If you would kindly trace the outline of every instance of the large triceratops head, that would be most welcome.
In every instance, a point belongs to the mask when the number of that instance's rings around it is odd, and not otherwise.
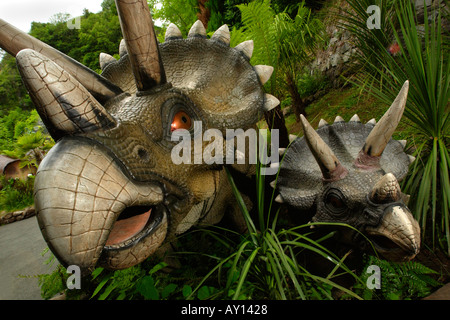
[[[253,48],[253,41],[247,41],[234,48],[229,47],[230,36],[227,26],[220,27],[209,40],[201,21],[195,23],[185,40],[176,26],[169,25],[164,43],[157,42],[147,1],[116,0],[124,40],[120,43],[120,61],[107,54],[100,54],[100,62],[103,72],[99,75],[51,47],[0,20],[0,45],[9,53],[15,55],[22,78],[43,121],[57,143],[40,165],[35,182],[35,203],[39,225],[51,249],[63,265],[77,265],[84,269],[90,269],[99,264],[112,269],[126,268],[142,261],[153,253],[165,242],[197,223],[217,223],[229,208],[233,198],[222,168],[201,163],[189,164],[175,164],[171,158],[171,151],[177,143],[170,140],[172,132],[177,129],[188,130],[193,141],[204,133],[194,131],[194,121],[201,121],[203,130],[214,128],[224,132],[229,128],[248,128],[259,120],[264,111],[274,106],[275,98],[264,93],[261,85],[271,76],[272,68],[267,66],[252,66],[249,62]]]
[[[304,138],[294,140],[284,155],[276,185],[279,194],[276,201],[286,203],[295,208],[294,215],[301,215],[308,211],[313,212],[312,222],[331,222],[347,224],[355,228],[344,228],[339,234],[341,241],[363,249],[371,249],[361,233],[367,236],[372,242],[376,250],[388,259],[402,261],[411,259],[418,253],[420,245],[420,230],[418,224],[411,214],[405,203],[407,196],[402,193],[398,182],[406,176],[409,165],[413,158],[404,152],[405,142],[390,139],[403,113],[406,101],[409,83],[407,81],[390,108],[377,124],[374,119],[366,124],[361,123],[356,114],[347,124],[339,115],[331,126],[321,119],[318,131],[314,130],[302,115],[301,120],[304,133]]]

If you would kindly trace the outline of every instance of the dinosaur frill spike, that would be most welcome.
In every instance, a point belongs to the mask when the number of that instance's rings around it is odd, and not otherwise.
[[[145,0],[134,1],[126,0],[116,0],[116,4],[122,31],[125,41],[136,84],[138,91],[144,91],[149,90],[158,85],[162,85],[166,83],[166,77],[162,60],[160,56],[158,44],[149,7]]]
[[[298,136],[293,134],[289,134],[289,138],[288,136],[290,143],[291,143],[295,141],[298,137]]]
[[[379,160],[386,146],[390,140],[401,119],[406,103],[409,86],[409,82],[406,80],[400,92],[388,110],[375,126],[367,138],[363,147],[358,157],[355,161],[355,165],[361,168],[369,169],[379,167]]]
[[[329,124],[328,123],[326,120],[322,119],[319,121],[318,128],[321,128]]]
[[[100,53],[99,57],[99,61],[101,69],[103,70],[108,64],[112,62],[117,61],[114,57],[106,53]]]
[[[378,204],[395,202],[401,200],[401,190],[398,182],[395,176],[391,173],[387,173],[376,183],[371,192],[369,197],[371,201]]]
[[[166,31],[165,37],[165,41],[168,41],[176,39],[182,39],[182,34],[178,27],[175,24],[171,23],[170,23]]]
[[[346,121],[340,116],[336,116],[335,120],[334,121],[335,123],[344,122]]]
[[[256,65],[254,67],[258,75],[260,80],[263,85],[269,80],[274,70],[275,69],[271,66],[263,65]]]
[[[127,55],[127,50],[126,43],[124,39],[122,39],[119,46],[119,53],[120,57],[123,57],[126,53]]]
[[[301,122],[303,129],[305,138],[309,147],[321,170],[324,180],[329,181],[336,181],[341,179],[345,177],[348,172],[341,164],[333,152],[330,148],[322,139],[312,127],[303,115],[300,115]]]
[[[269,94],[265,94],[264,111],[269,111],[271,110],[280,104],[280,100],[275,97]]]
[[[56,63],[63,69],[75,77],[99,102],[104,103],[110,99],[122,93],[121,89],[100,75],[73,59],[59,51],[37,39],[18,29],[6,22],[0,19],[0,46],[11,55],[16,56],[22,49],[31,49],[44,55],[52,61]]]
[[[254,48],[254,44],[253,40],[248,40],[238,44],[235,48],[235,49],[241,51],[244,55],[250,59],[252,56]]]
[[[358,115],[356,113],[350,120],[350,122],[360,122],[360,119]]]
[[[190,30],[188,34],[188,38],[199,37],[205,38],[207,37],[206,30],[203,24],[200,20],[197,20],[193,25]]]
[[[212,35],[211,40],[215,40],[220,41],[225,44],[228,45],[230,44],[230,32],[228,27],[225,23],[225,25],[223,25]]]

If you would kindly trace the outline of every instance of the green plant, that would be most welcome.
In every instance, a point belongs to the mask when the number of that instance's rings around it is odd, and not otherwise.
[[[361,296],[366,299],[401,300],[409,300],[422,298],[430,294],[435,287],[442,285],[437,281],[433,277],[437,272],[415,261],[410,261],[403,263],[399,263],[391,262],[371,256],[367,256],[364,270],[360,276],[363,282],[356,284],[353,290]],[[367,288],[366,283],[371,273],[367,273],[367,268],[372,265],[379,266],[381,273],[381,278],[380,289],[375,290]]]
[[[272,77],[265,86],[268,92],[280,96],[281,90],[286,90],[293,100],[293,108],[297,118],[300,114],[305,112],[301,97],[298,92],[296,81],[297,74],[309,60],[321,41],[325,39],[324,27],[318,18],[312,17],[311,10],[302,3],[298,7],[296,15],[292,18],[285,12],[277,13],[272,9],[270,1],[255,1],[237,6],[241,12],[243,26],[240,31],[246,38],[254,40],[254,50],[252,58],[252,64],[263,64],[273,66],[274,70]]]
[[[13,151],[3,150],[4,154],[12,158],[21,159],[22,161],[21,167],[30,166],[38,167],[40,163],[43,159],[46,152],[48,152],[54,144],[54,141],[49,136],[42,133],[42,131],[38,131],[25,134],[18,137],[14,143],[14,147]]]
[[[41,297],[46,300],[50,299],[60,293],[65,291],[66,287],[66,283],[69,276],[65,269],[62,265],[58,264],[54,270],[49,274],[44,274],[38,275],[38,284],[41,289]],[[50,254],[48,258],[45,262],[46,265],[51,266],[56,262],[56,258],[50,251],[48,247],[40,253],[43,258],[46,254]]]
[[[96,269],[92,272],[92,281],[99,280],[90,298],[95,298],[99,300],[114,299],[118,300],[129,299],[139,295],[137,284],[145,277],[145,271],[138,265],[133,267],[122,270],[108,271],[100,267]]]
[[[379,49],[383,47],[383,51],[387,51],[393,40],[393,31],[392,24],[397,26],[394,3],[398,0],[346,0],[347,6],[336,8],[338,12],[343,12],[336,15],[339,17],[338,26],[349,31],[353,36],[354,45],[358,48],[355,53],[355,59],[352,60],[358,65],[358,71],[363,72],[369,71],[375,78],[380,80],[390,72],[381,69],[373,70],[371,69],[379,65]],[[377,6],[380,10],[378,18],[379,27],[369,29],[367,24],[371,14],[374,14],[368,12],[368,8],[373,5]],[[382,79],[379,84],[383,84]],[[364,79],[369,81],[371,79]]]
[[[341,290],[354,298],[359,299],[360,297],[349,290],[339,285],[332,280],[339,275],[348,274],[357,278],[344,264],[347,255],[340,258],[323,245],[324,241],[333,236],[333,232],[317,240],[311,237],[312,231],[308,231],[313,224],[307,224],[288,229],[280,228],[278,224],[279,211],[273,212],[272,207],[273,191],[267,208],[264,199],[264,175],[260,174],[260,168],[258,164],[256,172],[256,195],[255,204],[257,217],[253,220],[242,196],[234,182],[232,174],[227,170],[227,175],[248,228],[247,234],[240,237],[238,242],[233,243],[226,239],[219,239],[232,249],[231,254],[224,258],[220,259],[218,264],[210,270],[188,298],[192,297],[214,273],[224,274],[224,285],[216,296],[228,299],[332,299],[332,289]],[[298,257],[306,252],[311,252],[321,257],[326,261],[331,261],[335,267],[327,276],[316,275],[298,262]]]
[[[375,32],[361,25],[366,22],[368,15],[360,15],[348,20],[347,28],[355,35],[360,43],[367,43],[360,48],[362,53],[361,59],[365,59],[364,69],[366,77],[357,78],[354,82],[384,103],[389,104],[393,101],[403,83],[408,79],[410,83],[407,105],[404,113],[419,134],[409,143],[415,151],[416,160],[409,175],[403,183],[402,190],[412,195],[409,205],[422,228],[424,239],[431,232],[431,239],[434,248],[436,241],[450,254],[450,221],[449,216],[450,196],[449,165],[450,161],[449,146],[449,92],[450,71],[448,43],[448,35],[444,30],[442,24],[443,9],[438,8],[432,9],[432,15],[425,4],[423,28],[418,28],[419,21],[415,7],[410,1],[397,0],[390,9],[394,18],[390,23],[385,22],[385,26]],[[389,51],[385,41],[380,40],[380,33],[384,33],[384,38],[395,42],[397,48],[395,53]],[[359,1],[347,0],[353,8]],[[388,38],[391,33],[393,38]]]
[[[321,90],[326,89],[329,85],[329,83],[324,75],[322,75],[317,72],[313,73],[314,74],[308,73],[304,73],[297,76],[296,82],[297,88],[301,98],[306,98],[312,95]]]
[[[20,179],[6,179],[3,175],[0,179],[0,185],[4,187],[0,190],[0,212],[5,211],[10,212],[23,209],[33,204],[34,202],[34,197],[33,192],[34,188],[34,176],[31,176],[24,180]]]

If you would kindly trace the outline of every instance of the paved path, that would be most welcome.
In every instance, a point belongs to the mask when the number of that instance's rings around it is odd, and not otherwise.
[[[51,273],[58,263],[56,261],[52,267],[44,263],[50,258],[50,253],[43,255],[41,254],[47,246],[43,238],[39,229],[36,217],[32,217],[27,219],[2,226],[0,226],[0,300],[37,300],[41,298],[37,275],[42,274]]]

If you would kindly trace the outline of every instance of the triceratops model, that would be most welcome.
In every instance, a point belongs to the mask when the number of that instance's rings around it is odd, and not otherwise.
[[[58,51],[0,20],[0,44],[6,51],[15,56],[21,76],[42,119],[56,143],[39,167],[35,182],[35,204],[39,226],[51,250],[63,265],[76,265],[87,271],[99,264],[111,269],[121,269],[137,264],[151,255],[166,242],[198,223],[213,224],[218,222],[227,211],[231,216],[236,208],[225,172],[221,166],[202,163],[176,164],[171,160],[171,151],[176,143],[171,140],[172,131],[179,129],[188,130],[194,144],[204,132],[195,132],[194,121],[201,121],[203,131],[212,127],[224,133],[226,129],[239,128],[246,129],[255,125],[264,112],[278,105],[277,99],[264,93],[262,85],[271,75],[273,68],[268,66],[252,66],[249,62],[253,49],[253,41],[247,41],[231,49],[229,45],[230,35],[227,26],[220,27],[209,40],[201,21],[195,23],[185,40],[176,26],[169,25],[163,45],[157,42],[147,1],[116,0],[124,41],[120,44],[120,61],[107,54],[101,54],[100,62],[103,72],[99,75]]]
[[[347,124],[339,115],[331,126],[322,119],[316,132],[302,115],[301,121],[305,137],[295,139],[285,152],[280,168],[278,179],[272,184],[280,193],[276,200],[282,203],[286,203],[295,209],[293,214],[299,219],[307,217],[313,222],[334,223],[344,223],[354,228],[341,228],[337,239],[354,247],[372,251],[370,245],[363,235],[370,239],[376,250],[387,259],[397,261],[406,261],[411,259],[419,252],[420,242],[420,230],[418,224],[409,211],[405,203],[409,197],[402,193],[398,182],[407,175],[409,164],[415,159],[404,152],[405,142],[391,139],[403,113],[406,101],[409,83],[406,82],[393,104],[377,124],[374,119],[363,125],[356,114]]]
[[[112,269],[122,269],[139,263],[195,224],[216,224],[226,214],[239,225],[243,220],[222,166],[205,162],[175,163],[171,157],[177,143],[172,140],[174,131],[182,130],[189,133],[192,157],[208,148],[202,141],[203,131],[214,128],[224,135],[227,129],[247,129],[253,127],[265,112],[280,103],[276,98],[263,92],[263,85],[271,76],[273,68],[268,66],[252,66],[249,61],[254,43],[247,41],[233,48],[229,47],[230,37],[227,26],[220,27],[208,40],[202,22],[195,23],[185,40],[173,23],[167,30],[164,43],[158,44],[146,1],[116,0],[124,41],[120,44],[120,61],[107,54],[100,54],[101,76],[51,47],[0,20],[0,46],[16,57],[21,76],[42,119],[56,143],[39,167],[35,182],[35,204],[39,225],[50,248],[63,265],[76,265],[87,271],[99,265]],[[407,89],[404,89],[384,118],[375,126],[354,121],[323,126],[316,133],[302,117],[306,138],[295,141],[285,155],[278,181],[279,199],[300,210],[316,210],[313,221],[345,222],[366,233],[390,239],[400,249],[393,249],[376,238],[375,243],[387,257],[412,257],[419,248],[419,231],[402,200],[397,181],[405,176],[409,162],[400,142],[389,140],[403,110]],[[251,165],[232,165],[243,174],[251,173]],[[349,232],[347,241],[357,241],[358,237]]]

